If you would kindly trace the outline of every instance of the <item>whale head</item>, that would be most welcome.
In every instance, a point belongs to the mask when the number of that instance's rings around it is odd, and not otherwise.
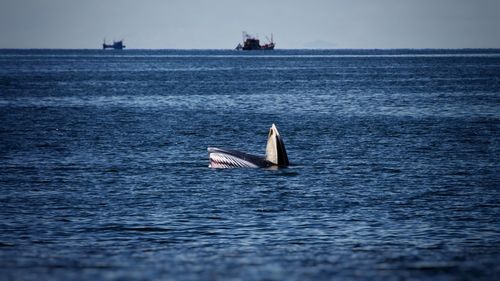
[[[289,164],[288,158],[285,147],[284,143],[275,124],[273,124],[269,130],[267,143],[266,148],[266,154],[265,159],[275,165],[280,166],[288,166]]]
[[[209,167],[214,168],[255,168],[259,167],[263,168],[270,167],[284,167],[289,165],[287,153],[282,139],[275,125],[273,124],[269,131],[266,149],[266,153],[265,157],[257,156],[234,150],[212,147],[207,148],[210,162]]]

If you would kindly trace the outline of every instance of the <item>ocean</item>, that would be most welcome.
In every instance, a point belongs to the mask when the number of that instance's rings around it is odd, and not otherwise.
[[[239,52],[230,50],[0,50],[0,280],[498,280],[500,271],[500,49],[431,50],[288,50]],[[286,145],[291,166],[278,169],[209,169],[207,146],[230,148],[258,155],[264,155],[268,129],[275,123]]]

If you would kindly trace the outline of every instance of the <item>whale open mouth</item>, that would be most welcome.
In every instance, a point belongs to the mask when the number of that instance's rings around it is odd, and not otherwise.
[[[269,131],[266,147],[266,153],[264,157],[257,156],[234,150],[211,147],[208,148],[209,160],[210,162],[209,167],[214,168],[255,168],[262,167],[260,168],[273,167],[285,167],[289,165],[287,153],[282,139],[275,125],[273,123]]]

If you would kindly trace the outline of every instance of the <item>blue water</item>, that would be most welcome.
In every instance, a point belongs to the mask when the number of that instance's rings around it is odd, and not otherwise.
[[[500,50],[279,50],[271,52],[144,50],[107,51],[79,50],[0,50],[0,279],[5,280],[461,280],[496,280],[500,272]],[[292,166],[285,169],[208,169],[207,146],[218,146],[263,155],[269,127],[276,123],[284,140]]]

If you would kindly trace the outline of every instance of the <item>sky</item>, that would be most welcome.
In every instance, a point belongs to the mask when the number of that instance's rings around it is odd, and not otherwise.
[[[500,0],[277,0],[90,0],[0,0],[0,48],[80,48],[89,49],[100,48],[104,39],[110,41],[123,39],[127,48],[138,49],[233,49],[242,39],[242,30],[257,36],[263,41],[272,34],[278,49],[329,48],[335,49],[356,48],[366,49],[379,48],[500,48]]]

